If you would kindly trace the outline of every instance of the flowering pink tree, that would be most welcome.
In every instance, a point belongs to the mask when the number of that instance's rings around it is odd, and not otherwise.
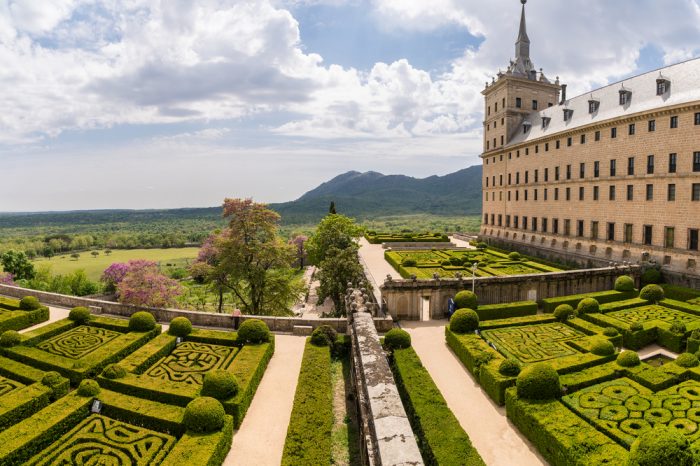
[[[192,276],[199,282],[208,284],[218,295],[218,312],[221,313],[223,309],[223,302],[228,276],[226,271],[218,267],[221,257],[221,252],[216,243],[225,236],[225,232],[211,234],[203,243],[199,251],[196,261],[191,265],[189,270]]]
[[[0,273],[0,284],[12,286],[16,286],[13,275],[11,273],[3,272],[5,273]]]
[[[168,307],[174,305],[176,298],[183,293],[181,285],[175,280],[169,278],[160,272],[156,263],[149,261],[129,261],[128,270],[116,286],[119,302],[127,304],[154,307]]]
[[[106,269],[104,271],[101,277],[101,281],[105,284],[105,291],[112,293],[116,292],[117,286],[125,277],[130,268],[129,264],[123,263],[113,263]]]

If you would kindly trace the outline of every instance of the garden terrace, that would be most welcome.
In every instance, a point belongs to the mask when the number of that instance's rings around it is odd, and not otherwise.
[[[370,244],[393,243],[430,242],[428,243],[449,242],[448,236],[440,233],[379,233],[372,231],[365,233],[365,237]]]
[[[157,324],[153,330],[143,332],[129,331],[129,321],[98,316],[91,316],[88,322],[81,324],[68,319],[60,320],[21,335],[21,340],[18,345],[0,349],[0,353],[4,356],[36,368],[48,371],[56,371],[70,380],[75,387],[82,379],[95,377],[107,365],[118,361],[142,346],[161,332],[161,326]]]
[[[20,309],[20,301],[16,299],[0,297],[0,334],[8,330],[22,330],[45,321],[49,320],[49,309],[45,306],[41,306],[37,309],[31,310],[26,310]]]
[[[233,420],[231,416],[225,416],[222,428],[210,433],[199,433],[188,430],[183,421],[185,408],[137,398],[101,389],[96,397],[102,402],[101,413],[91,413],[94,398],[90,396],[83,397],[73,392],[21,422],[0,433],[0,464],[56,465],[61,464],[143,464],[153,465],[221,464],[230,447],[233,431]]]
[[[147,399],[156,399],[179,406],[185,406],[200,394],[204,374],[212,370],[219,369],[229,372],[234,375],[239,385],[238,393],[232,397],[221,401],[227,414],[233,415],[235,428],[240,426],[274,350],[274,337],[267,343],[243,345],[237,341],[237,332],[232,332],[198,329],[193,329],[190,334],[182,338],[180,344],[177,337],[167,333],[161,334],[119,363],[126,372],[125,377],[115,378],[108,378],[104,373],[98,377],[100,385],[118,392]]]
[[[386,251],[384,255],[385,259],[404,278],[410,278],[414,276],[419,279],[433,278],[435,273],[441,278],[456,278],[458,273],[463,277],[472,277],[472,264],[477,263],[478,267],[475,273],[476,277],[486,277],[536,274],[562,271],[557,267],[548,265],[530,258],[523,257],[516,253],[510,255],[489,249],[477,250],[457,249],[439,250]]]

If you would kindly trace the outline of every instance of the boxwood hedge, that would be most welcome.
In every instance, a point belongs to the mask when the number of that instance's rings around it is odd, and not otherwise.
[[[552,313],[556,307],[562,304],[568,304],[575,308],[576,308],[581,300],[587,298],[595,298],[601,305],[607,303],[638,297],[638,292],[635,290],[622,292],[613,290],[600,292],[580,294],[553,298],[547,298],[542,300],[543,311],[546,313]]]

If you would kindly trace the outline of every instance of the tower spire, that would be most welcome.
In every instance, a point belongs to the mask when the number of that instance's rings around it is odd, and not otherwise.
[[[520,25],[518,37],[515,46],[515,55],[514,72],[529,77],[534,68],[531,62],[530,55],[530,40],[527,34],[525,7],[527,0],[521,0],[522,5]]]

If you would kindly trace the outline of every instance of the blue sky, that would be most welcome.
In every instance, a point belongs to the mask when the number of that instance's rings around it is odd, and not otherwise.
[[[268,202],[292,200],[326,180],[347,170],[371,170],[422,177],[448,173],[480,162],[483,83],[505,66],[512,55],[520,14],[520,2],[511,0],[246,0],[8,0],[0,3],[0,104],[4,110],[0,118],[0,212],[102,208],[149,208],[218,205],[224,197],[249,197]],[[570,0],[532,0],[527,4],[528,32],[532,42],[532,59],[550,77],[560,76],[572,95],[654,68],[700,56],[700,0]]]

